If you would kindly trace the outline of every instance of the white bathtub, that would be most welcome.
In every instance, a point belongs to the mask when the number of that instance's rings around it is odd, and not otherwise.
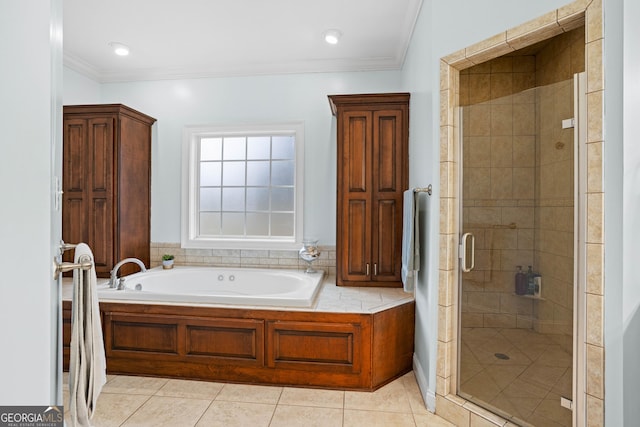
[[[308,307],[312,305],[322,283],[323,272],[309,273],[293,270],[239,268],[235,269],[210,267],[175,267],[169,270],[155,269],[142,273],[125,276],[125,290],[119,290],[102,287],[98,290],[98,295],[101,300],[130,300],[199,303]]]

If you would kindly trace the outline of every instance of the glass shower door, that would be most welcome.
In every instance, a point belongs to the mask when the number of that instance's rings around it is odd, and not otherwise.
[[[475,267],[469,272],[460,271],[459,356],[458,395],[520,424],[566,426],[572,424],[572,412],[561,405],[561,396],[571,400],[573,367],[574,223],[574,137],[572,128],[563,128],[562,121],[573,117],[573,79],[461,107],[462,149],[462,174],[461,233],[472,233],[475,241]],[[516,287],[516,273],[522,271],[520,286]]]

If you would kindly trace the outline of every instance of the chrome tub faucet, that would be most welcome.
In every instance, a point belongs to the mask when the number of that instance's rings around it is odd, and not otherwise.
[[[117,273],[120,267],[125,264],[130,263],[135,263],[140,267],[142,272],[146,272],[147,270],[143,262],[136,258],[125,258],[116,264],[110,273],[110,277],[109,288],[115,288],[121,290],[125,288],[120,284],[121,280],[117,277]]]

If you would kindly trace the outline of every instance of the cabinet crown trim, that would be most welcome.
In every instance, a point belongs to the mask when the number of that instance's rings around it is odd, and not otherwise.
[[[337,109],[340,107],[355,105],[361,107],[365,105],[386,104],[398,103],[399,104],[405,104],[409,102],[410,97],[410,93],[406,92],[402,92],[400,93],[388,93],[366,94],[327,95],[328,97],[332,113],[335,117],[337,114]]]
[[[146,123],[152,124],[158,121],[154,118],[134,109],[123,104],[88,104],[86,105],[67,105],[63,106],[63,113],[68,116],[73,115],[80,115],[82,116],[100,114],[121,114]]]

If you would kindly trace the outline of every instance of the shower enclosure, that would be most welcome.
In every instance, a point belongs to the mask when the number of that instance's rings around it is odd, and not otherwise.
[[[458,394],[467,399],[521,425],[568,426],[572,425],[573,365],[574,296],[575,284],[574,226],[575,216],[574,78],[536,87],[536,81],[545,81],[540,76],[539,58],[523,56],[498,59],[461,72],[461,87],[461,234],[469,233],[463,245],[468,266],[474,257],[473,269],[461,267],[459,293]],[[516,273],[520,268],[524,274],[524,285],[516,290]],[[527,270],[537,278],[528,283]]]

